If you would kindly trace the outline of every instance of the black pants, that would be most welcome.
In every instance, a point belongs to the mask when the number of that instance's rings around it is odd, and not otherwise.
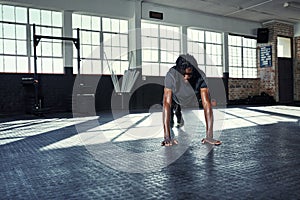
[[[173,123],[174,125],[174,112],[175,114],[177,119],[177,123],[180,123],[182,118],[181,107],[180,105],[173,101],[172,100],[171,111],[171,116],[170,121],[171,125]]]

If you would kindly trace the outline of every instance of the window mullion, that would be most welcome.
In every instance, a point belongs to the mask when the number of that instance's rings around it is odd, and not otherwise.
[[[161,28],[161,25],[158,25],[158,62],[159,72],[159,76],[161,73],[161,36],[160,32]]]

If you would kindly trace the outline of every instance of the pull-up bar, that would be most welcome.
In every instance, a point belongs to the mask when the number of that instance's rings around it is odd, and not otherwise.
[[[33,30],[34,56],[34,77],[35,95],[35,104],[34,109],[36,110],[40,109],[39,101],[38,97],[39,93],[38,86],[38,82],[37,63],[37,54],[36,49],[41,39],[53,39],[67,41],[72,41],[74,44],[77,50],[77,61],[78,75],[80,75],[80,60],[81,62],[80,55],[80,32],[78,27],[77,30],[77,38],[65,37],[47,36],[40,35],[36,35],[36,26],[37,25],[33,24]]]

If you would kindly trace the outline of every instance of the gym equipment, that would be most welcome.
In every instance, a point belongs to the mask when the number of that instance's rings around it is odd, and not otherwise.
[[[77,57],[78,75],[80,75],[80,60],[81,62],[80,55],[80,35],[79,28],[77,28],[77,38],[65,37],[48,36],[38,35],[36,33],[36,26],[37,25],[33,24],[33,33],[34,61],[34,84],[35,98],[33,110],[33,113],[41,113],[41,109],[42,109],[41,105],[41,101],[39,99],[39,85],[37,69],[37,54],[36,49],[41,39],[51,39],[67,41],[72,41],[74,44],[77,50]]]

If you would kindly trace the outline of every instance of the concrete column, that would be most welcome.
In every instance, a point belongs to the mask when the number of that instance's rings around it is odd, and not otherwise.
[[[132,18],[129,21],[129,60],[132,59],[130,67],[133,68],[141,68],[142,66],[142,59],[141,32],[141,1],[136,1],[135,4],[134,14]]]
[[[74,44],[70,41],[63,41],[63,53],[64,65],[65,71],[68,70],[72,69],[73,65],[73,48]],[[63,14],[63,37],[73,37],[72,34],[72,12],[70,11],[64,11]]]
[[[182,26],[181,29],[182,36],[181,39],[181,53],[186,54],[188,50],[187,49],[187,39],[188,41],[187,32],[187,28],[186,26]]]
[[[223,35],[223,73],[229,73],[229,60],[228,45],[228,34],[229,36],[228,32],[224,32]]]

